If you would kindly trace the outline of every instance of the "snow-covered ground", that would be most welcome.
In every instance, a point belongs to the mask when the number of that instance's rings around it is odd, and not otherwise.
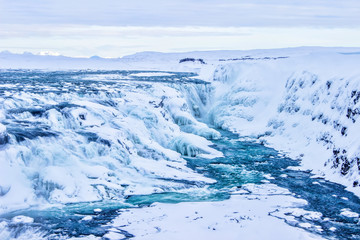
[[[286,240],[289,239],[301,239],[306,240],[323,238],[305,231],[302,229],[311,229],[312,231],[320,233],[322,230],[320,226],[310,224],[305,225],[294,218],[296,217],[304,217],[313,218],[320,215],[321,219],[321,213],[313,212],[309,212],[299,209],[307,204],[304,200],[294,198],[289,191],[271,184],[260,185],[248,184],[243,186],[241,190],[233,193],[232,197],[228,200],[217,202],[205,202],[170,204],[156,203],[148,207],[137,209],[122,210],[119,217],[115,219],[111,225],[110,233],[118,233],[117,228],[136,234],[135,239],[206,239],[251,239],[255,240],[268,239]],[[299,214],[294,214],[294,212],[299,212]],[[291,226],[297,226],[297,229]]]

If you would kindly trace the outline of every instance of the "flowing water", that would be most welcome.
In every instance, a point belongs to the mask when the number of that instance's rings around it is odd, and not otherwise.
[[[90,165],[94,165],[93,159],[113,158],[122,163],[118,166],[111,162],[104,166],[121,172],[120,177],[113,173],[108,176],[107,182],[116,183],[123,175],[128,178],[127,182],[121,183],[121,187],[103,183],[103,179],[94,175],[88,176],[81,184],[92,186],[98,191],[105,189],[106,193],[91,201],[85,201],[74,197],[72,203],[58,203],[42,210],[38,205],[19,210],[6,212],[0,215],[0,236],[15,238],[28,235],[48,239],[62,239],[90,235],[101,237],[105,235],[110,227],[104,226],[117,216],[119,209],[144,207],[156,202],[173,203],[185,202],[220,201],[230,198],[233,189],[240,189],[245,184],[252,183],[260,185],[269,182],[287,189],[298,198],[305,199],[308,203],[303,210],[321,213],[321,217],[313,218],[296,217],[297,222],[321,226],[322,232],[307,229],[330,239],[360,239],[360,228],[359,219],[341,214],[344,208],[360,214],[360,199],[345,190],[343,186],[327,181],[308,172],[294,170],[300,163],[286,157],[275,150],[254,142],[244,140],[229,132],[218,130],[221,134],[220,139],[211,139],[213,148],[223,153],[224,157],[208,158],[183,156],[186,160],[184,167],[192,169],[194,174],[216,180],[216,182],[187,178],[179,178],[147,173],[133,166],[131,160],[116,159],[128,157],[112,138],[95,131],[94,126],[112,126],[115,131],[125,131],[112,122],[98,121],[100,113],[90,111],[92,105],[85,105],[80,99],[90,99],[104,107],[118,109],[110,114],[118,116],[124,109],[119,106],[119,99],[133,100],[128,93],[154,92],[152,88],[164,85],[185,93],[186,97],[196,102],[196,97],[191,95],[194,88],[202,104],[207,104],[204,95],[208,94],[207,83],[197,80],[194,74],[186,73],[171,73],[160,76],[142,76],[139,71],[82,71],[64,72],[16,71],[0,72],[0,95],[3,102],[1,123],[6,127],[7,134],[0,146],[0,151],[8,151],[7,148],[17,146],[21,149],[30,146],[30,153],[22,152],[22,158],[24,171],[32,171],[26,175],[32,183],[38,198],[46,201],[54,201],[52,192],[66,189],[66,185],[59,187],[56,181],[42,180],[41,169],[50,166],[69,168],[69,162],[63,159],[75,154],[76,167],[85,167],[84,161],[88,161]],[[153,191],[136,194],[126,192],[129,186],[146,184],[149,179],[157,181]],[[136,148],[138,154],[161,160],[160,154],[153,149],[145,148],[127,143],[128,148],[123,148],[131,152],[131,147]],[[70,119],[65,125],[57,126],[49,124],[50,115],[55,111]],[[13,220],[17,216],[25,216],[33,218],[33,222],[17,222]],[[81,151],[72,145],[91,145],[97,152],[92,154],[83,146]],[[138,175],[133,175],[136,179],[142,174],[147,178],[136,180],[129,178],[135,168]],[[56,150],[61,146],[53,146],[52,142],[71,145],[60,149],[64,154]],[[161,108],[164,97],[159,96],[160,101],[154,103],[156,109]],[[133,238],[132,234],[119,229],[126,238]],[[192,114],[201,116],[202,112],[192,108]],[[91,114],[94,116],[90,125],[85,120],[89,119]],[[74,119],[71,111],[76,111],[78,119]],[[42,152],[48,146],[53,153]],[[283,217],[288,224],[298,226]],[[147,116],[153,122],[154,116]],[[77,98],[77,103],[69,100]],[[33,161],[42,161],[41,165]],[[136,144],[141,145],[141,138]],[[118,145],[125,145],[125,140]],[[40,169],[34,173],[34,168]],[[68,134],[71,138],[64,138]],[[82,220],[87,217],[87,221]]]

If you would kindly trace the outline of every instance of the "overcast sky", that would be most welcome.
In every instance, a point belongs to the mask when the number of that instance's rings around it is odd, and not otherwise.
[[[360,0],[221,0],[105,0],[0,0],[0,50],[9,50],[13,52],[29,51],[35,53],[49,51],[72,56],[88,56],[97,55],[107,57],[116,57],[141,51],[162,51],[167,52],[201,50],[271,48],[302,46],[349,46],[360,47]]]

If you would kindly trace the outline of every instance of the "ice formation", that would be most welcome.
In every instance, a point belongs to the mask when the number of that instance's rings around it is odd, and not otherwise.
[[[209,147],[212,143],[206,139],[218,138],[220,134],[197,120],[194,116],[202,117],[208,93],[208,83],[178,83],[153,81],[154,73],[121,72],[116,74],[120,80],[104,79],[96,72],[85,74],[80,71],[69,72],[11,71],[2,72],[2,83],[0,87],[4,94],[0,99],[1,124],[0,129],[0,212],[8,211],[41,203],[65,203],[116,199],[121,200],[128,195],[153,193],[193,187],[189,182],[213,183],[213,180],[196,173],[186,166],[186,162],[180,155],[192,157],[198,155],[209,158],[221,156],[221,153]],[[175,75],[179,78],[187,79],[187,75],[169,74],[159,73],[160,76],[167,77]],[[42,80],[32,82],[31,76]],[[55,80],[59,75],[61,80]],[[29,79],[21,81],[23,77]],[[18,79],[8,80],[13,77]]]

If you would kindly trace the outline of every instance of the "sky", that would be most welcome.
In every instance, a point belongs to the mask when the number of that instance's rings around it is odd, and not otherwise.
[[[69,56],[86,56],[119,57],[137,52],[146,51],[177,52],[200,50],[236,50],[276,48],[306,46],[329,46],[360,47],[360,0],[218,0],[73,0],[0,0],[0,51],[7,50],[12,52],[21,53],[25,51],[37,54],[59,54]]]

